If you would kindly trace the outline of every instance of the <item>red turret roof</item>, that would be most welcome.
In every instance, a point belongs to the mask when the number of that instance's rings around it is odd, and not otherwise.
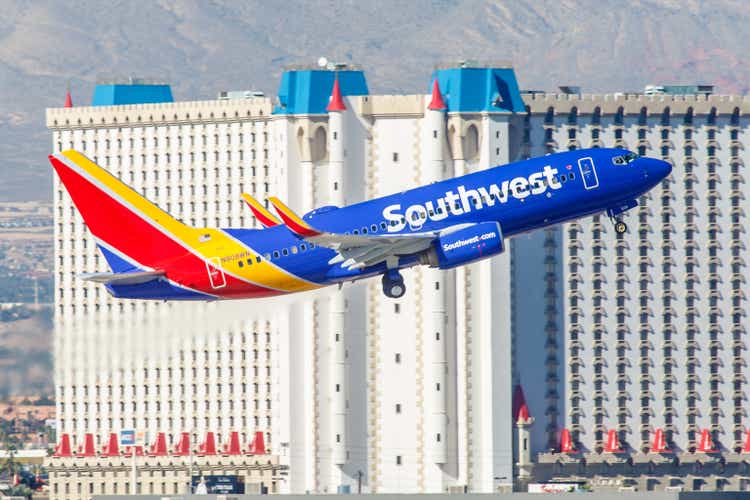
[[[73,106],[71,94],[69,90],[68,90],[66,94],[66,97],[64,107],[67,108],[72,108]]]
[[[513,422],[518,422],[519,418],[523,417],[524,422],[530,419],[531,415],[529,412],[529,408],[526,402],[526,398],[523,394],[523,389],[519,383],[513,391],[513,405],[512,412]]]
[[[524,403],[520,408],[519,410],[517,422],[528,422],[530,419],[530,415],[529,411],[528,406]]]
[[[620,445],[619,438],[616,430],[610,429],[608,432],[607,441],[605,446],[604,451],[608,453],[620,453],[623,451]]]
[[[328,112],[335,111],[345,111],[346,107],[343,101],[340,89],[338,75],[336,75],[334,82],[329,104],[326,109]]]
[[[54,452],[53,456],[58,457],[72,457],[72,452],[71,447],[70,438],[69,434],[63,433],[61,437],[60,441]]]
[[[250,444],[248,453],[252,455],[266,455],[266,450],[264,442],[264,435],[262,431],[257,431],[252,442]]]
[[[697,450],[698,452],[707,453],[716,453],[718,450],[714,446],[711,434],[709,430],[704,428],[701,433],[699,444]]]
[[[443,110],[447,108],[446,104],[443,100],[440,90],[438,81],[436,78],[433,83],[431,101],[428,106],[428,109],[433,110]]]
[[[563,428],[561,433],[560,446],[560,453],[575,453],[576,451],[574,448],[571,434],[568,428]]]
[[[747,432],[745,443],[743,447],[741,452],[744,453],[750,453],[750,429],[748,429]]]
[[[670,453],[670,451],[666,445],[666,440],[663,429],[657,428],[655,431],[654,437],[651,449],[650,451],[653,453]]]
[[[120,456],[119,446],[119,442],[117,433],[110,433],[109,437],[108,444],[104,446],[101,456],[109,457]]]

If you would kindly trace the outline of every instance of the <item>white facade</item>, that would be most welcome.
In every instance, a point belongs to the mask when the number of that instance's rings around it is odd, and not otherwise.
[[[278,486],[281,492],[334,492],[347,485],[355,492],[360,478],[364,492],[441,492],[450,489],[489,492],[512,479],[510,271],[508,254],[448,273],[420,267],[404,272],[408,294],[398,301],[384,297],[377,279],[258,308],[244,302],[224,304],[165,304],[112,300],[102,288],[76,280],[76,273],[106,270],[106,264],[58,180],[55,185],[56,312],[55,355],[59,429],[80,439],[91,431],[102,444],[108,432],[133,427],[150,433],[192,431],[194,445],[210,430],[224,439],[235,429],[248,441],[255,430],[266,432],[266,446],[291,468]],[[506,113],[456,114],[427,110],[428,95],[345,97],[347,111],[316,115],[272,115],[268,98],[48,110],[55,151],[76,148],[185,222],[193,225],[258,227],[238,195],[245,191],[261,200],[275,194],[301,212],[323,205],[351,203],[507,162],[516,155],[511,150],[512,116]]]

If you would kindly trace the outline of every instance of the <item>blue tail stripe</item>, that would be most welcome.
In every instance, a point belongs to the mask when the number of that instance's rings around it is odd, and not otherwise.
[[[118,256],[103,246],[101,245],[97,245],[108,263],[112,271],[116,273],[120,273],[141,271],[145,270],[137,267]]]

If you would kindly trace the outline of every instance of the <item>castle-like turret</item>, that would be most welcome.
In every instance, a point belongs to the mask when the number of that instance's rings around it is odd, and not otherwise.
[[[517,439],[517,449],[516,474],[518,479],[522,481],[528,480],[531,476],[533,465],[531,457],[530,429],[534,422],[534,418],[531,415],[521,386],[517,385],[514,392],[513,399],[513,418]]]

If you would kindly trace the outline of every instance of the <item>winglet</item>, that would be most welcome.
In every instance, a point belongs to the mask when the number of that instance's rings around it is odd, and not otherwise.
[[[321,233],[310,226],[298,216],[288,207],[276,197],[269,197],[268,199],[274,207],[277,213],[292,232],[301,237],[311,237],[320,235]]]
[[[266,228],[275,226],[281,224],[281,221],[256,200],[248,194],[244,193],[243,192],[242,197],[249,207],[258,221]]]

